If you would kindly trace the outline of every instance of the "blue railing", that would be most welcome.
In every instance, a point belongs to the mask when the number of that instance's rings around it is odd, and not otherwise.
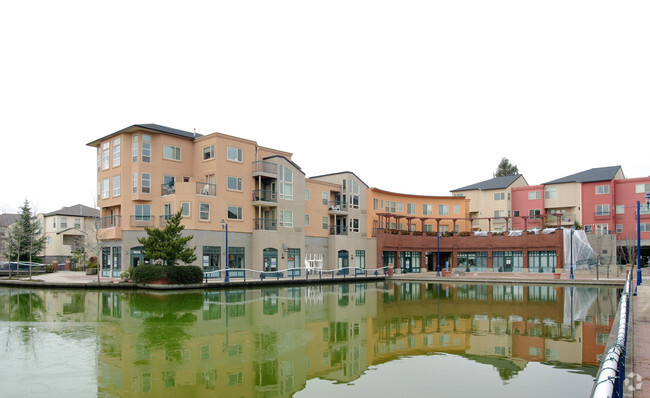
[[[625,375],[625,365],[627,336],[628,332],[631,284],[633,272],[628,272],[625,288],[620,300],[618,331],[615,343],[608,349],[601,364],[592,393],[592,397],[596,398],[607,397],[623,397],[623,391]]]
[[[204,272],[205,281],[217,279],[224,279],[227,271],[229,279],[240,278],[244,281],[252,279],[259,279],[263,281],[266,279],[277,279],[275,280],[286,279],[295,280],[296,278],[308,280],[309,278],[332,279],[336,277],[350,278],[365,277],[374,277],[388,274],[388,267],[379,268],[370,270],[365,268],[351,267],[329,270],[325,270],[317,268],[301,268],[291,268],[269,271],[264,271],[242,268],[233,268],[216,270]]]

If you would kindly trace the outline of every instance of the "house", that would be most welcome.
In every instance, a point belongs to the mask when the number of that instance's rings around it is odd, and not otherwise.
[[[55,261],[59,264],[65,264],[67,259],[74,265],[76,255],[84,259],[97,255],[96,221],[99,216],[99,210],[80,204],[66,207],[51,212],[39,214],[37,218],[41,224],[41,232],[46,238],[41,260],[49,265]]]

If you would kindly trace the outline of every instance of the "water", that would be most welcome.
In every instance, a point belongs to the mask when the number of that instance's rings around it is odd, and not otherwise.
[[[279,396],[318,397],[402,396],[408,394],[463,397],[588,396],[615,314],[619,289],[494,285],[449,285],[381,282],[372,283],[172,293],[121,291],[0,289],[0,379],[3,385],[1,396],[12,397],[115,397],[165,397],[186,396],[265,397]]]

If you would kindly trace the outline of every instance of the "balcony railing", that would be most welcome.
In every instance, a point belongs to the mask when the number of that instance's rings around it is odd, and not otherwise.
[[[253,201],[256,202],[267,202],[276,203],[277,201],[277,196],[275,191],[269,190],[254,190],[253,193]]]
[[[114,215],[112,216],[108,216],[97,218],[98,224],[97,223],[98,229],[114,228],[117,227],[121,227],[121,216],[119,215]]]
[[[216,196],[216,186],[217,185],[208,183],[202,182],[197,182],[196,185],[196,194],[207,196]]]
[[[153,227],[154,225],[154,216],[148,215],[131,215],[130,218],[130,226],[135,227]]]
[[[166,184],[162,184],[161,187],[161,195],[164,196],[171,195],[175,194],[176,190],[174,185]]]
[[[266,161],[254,161],[253,164],[253,174],[263,174],[268,175],[277,176],[277,164]]]
[[[256,218],[258,219],[254,219],[255,229],[256,230],[264,230],[273,231],[277,230],[277,219],[272,219]]]
[[[160,217],[159,221],[160,223],[160,227],[165,227],[167,224],[168,220],[172,218],[173,216],[173,214],[165,214],[167,215],[158,216]]]
[[[336,201],[330,201],[329,204],[329,210],[332,212],[347,212],[347,204],[346,202]]]
[[[348,233],[348,228],[345,226],[337,225],[334,225],[330,226],[330,235],[347,235]]]

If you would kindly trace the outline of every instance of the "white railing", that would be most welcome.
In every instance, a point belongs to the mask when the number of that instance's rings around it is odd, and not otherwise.
[[[241,279],[244,281],[252,279],[258,279],[262,281],[269,279],[273,279],[277,280],[286,279],[294,280],[299,279],[303,279],[307,280],[311,278],[332,279],[339,277],[345,278],[349,277],[353,278],[362,277],[374,277],[388,274],[388,267],[374,269],[370,269],[355,267],[351,267],[327,270],[312,267],[308,268],[291,268],[269,271],[263,271],[244,268],[233,268],[216,270],[204,272],[205,281],[217,279],[226,279],[226,273],[228,273],[228,279]]]

